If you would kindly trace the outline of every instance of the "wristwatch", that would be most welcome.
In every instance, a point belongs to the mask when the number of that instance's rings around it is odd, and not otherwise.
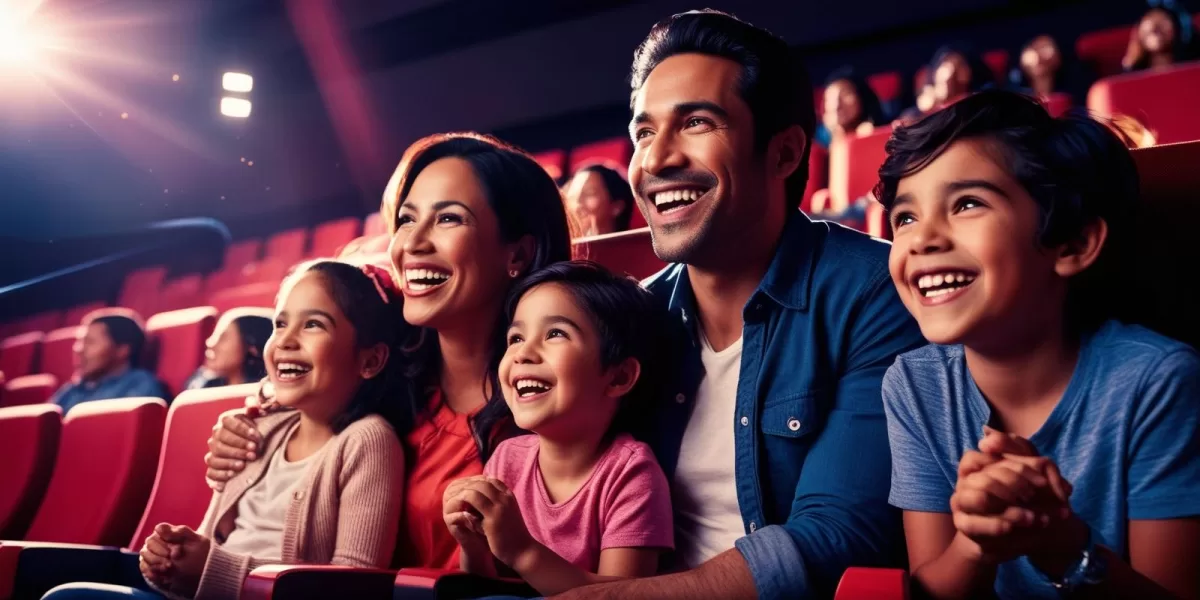
[[[1108,566],[1095,541],[1094,534],[1089,530],[1088,541],[1080,556],[1066,572],[1061,580],[1051,584],[1062,593],[1068,594],[1082,587],[1100,584],[1106,579],[1108,572]]]

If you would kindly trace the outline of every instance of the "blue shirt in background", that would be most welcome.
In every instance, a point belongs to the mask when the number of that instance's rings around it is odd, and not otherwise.
[[[789,220],[767,272],[743,310],[743,343],[735,413],[728,416],[735,443],[736,493],[746,536],[735,542],[754,578],[760,599],[830,597],[847,566],[898,565],[904,549],[899,512],[888,505],[889,450],[880,391],[883,375],[898,354],[925,344],[916,324],[899,299],[887,270],[889,244],[836,224],[812,221],[797,210]],[[673,479],[683,438],[704,372],[697,332],[698,316],[686,266],[676,263],[646,282],[646,287],[668,307],[683,364],[672,395],[656,408],[647,438],[666,474]]]
[[[155,397],[170,401],[166,390],[153,373],[142,369],[131,368],[117,374],[108,376],[94,382],[72,381],[64,384],[52,398],[52,402],[62,407],[64,416],[72,408],[78,404],[91,401],[132,397]]]
[[[1053,459],[1072,486],[1071,508],[1089,525],[1097,541],[1128,560],[1127,524],[1129,520],[1186,518],[1200,514],[1200,368],[1200,357],[1193,348],[1140,327],[1109,322],[1083,341],[1076,369],[1065,393],[1042,427],[1030,439],[1040,454]],[[962,346],[929,346],[901,355],[884,379],[883,393],[893,460],[890,502],[903,510],[947,513],[956,482],[959,459],[966,450],[976,449],[992,413],[968,371]],[[1000,598],[1060,598],[1048,579],[1024,557],[999,567],[995,589]]]

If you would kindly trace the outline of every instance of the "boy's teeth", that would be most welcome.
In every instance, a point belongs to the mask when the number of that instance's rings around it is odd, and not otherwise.
[[[918,278],[917,285],[920,291],[927,297],[935,297],[962,287],[973,282],[976,276],[965,272],[949,272],[922,276]]]

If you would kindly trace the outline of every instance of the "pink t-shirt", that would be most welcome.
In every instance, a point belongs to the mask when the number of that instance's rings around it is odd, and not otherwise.
[[[674,549],[672,510],[668,483],[649,446],[621,433],[598,461],[589,478],[572,497],[556,504],[550,501],[538,464],[539,438],[535,435],[516,437],[500,444],[484,469],[486,475],[502,480],[516,497],[525,522],[532,537],[575,566],[593,573],[598,570],[601,550],[611,548],[658,548],[669,550]]]

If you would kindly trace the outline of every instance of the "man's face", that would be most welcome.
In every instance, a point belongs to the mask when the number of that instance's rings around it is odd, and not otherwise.
[[[658,64],[646,79],[636,95],[630,131],[635,147],[628,173],[637,203],[651,229],[655,254],[664,261],[694,264],[712,260],[719,254],[762,229],[762,221],[766,218],[768,177],[762,152],[756,151],[753,114],[740,95],[738,81],[743,71],[736,61],[695,53],[674,55]]]
[[[81,329],[81,334],[77,339],[74,349],[76,361],[77,372],[83,380],[96,380],[115,370],[129,360],[129,346],[119,346],[115,344],[106,326],[102,323],[93,323]]]

